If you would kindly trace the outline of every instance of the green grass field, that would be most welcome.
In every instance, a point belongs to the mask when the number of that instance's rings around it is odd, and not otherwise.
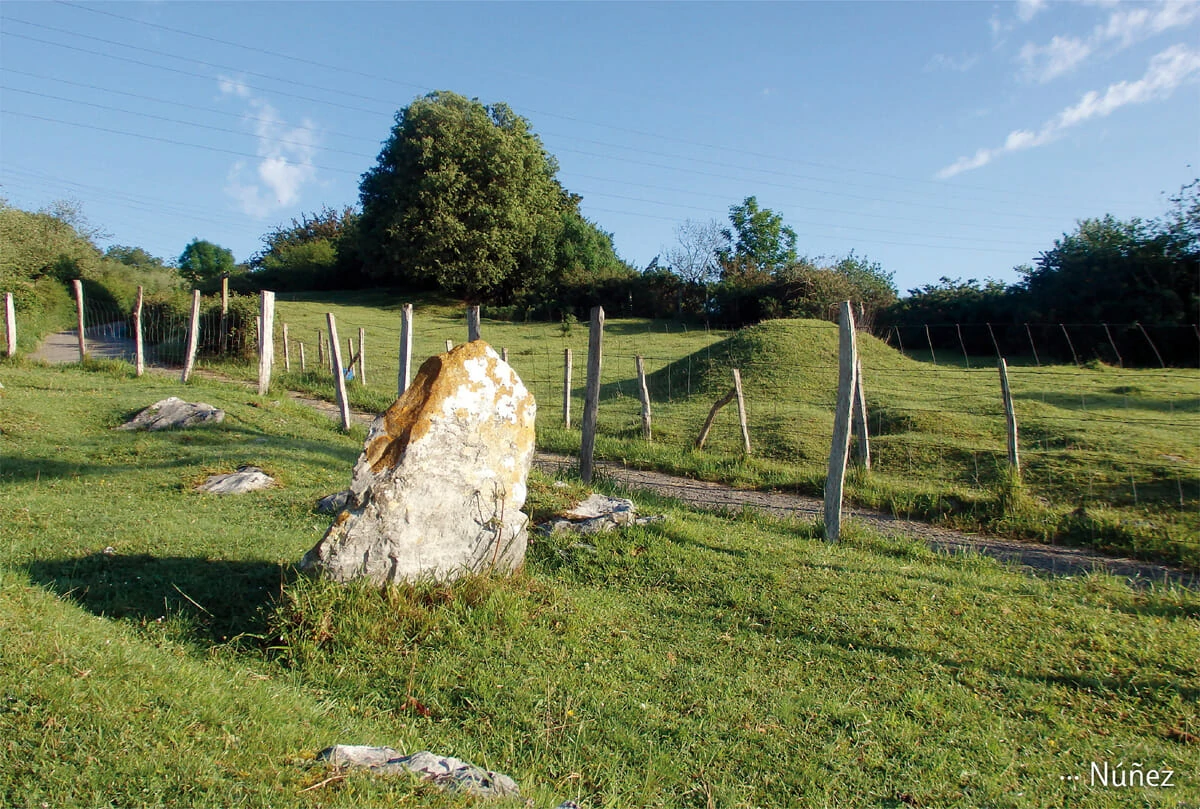
[[[1020,430],[1024,483],[1016,486],[1007,468],[1006,437],[999,380],[994,361],[983,357],[938,364],[911,359],[868,335],[859,335],[874,457],[872,473],[853,475],[847,487],[848,501],[969,530],[982,530],[1031,540],[1088,545],[1108,551],[1200,569],[1200,375],[1196,370],[1022,365],[1018,357],[1009,370]],[[611,318],[607,322],[597,456],[627,464],[745,486],[823,493],[836,395],[837,331],[832,323],[804,320],[774,320],[732,334],[672,322]],[[349,393],[355,406],[380,412],[395,398],[401,302],[384,293],[338,293],[278,301],[277,322],[288,322],[292,341],[305,341],[310,370],[276,375],[276,384],[332,399],[331,375],[314,370],[318,329],[325,329],[325,312],[334,312],[342,339],[367,329],[367,386],[352,382]],[[539,399],[539,447],[555,451],[577,453],[586,367],[587,326],[489,320],[484,308],[483,338],[509,352],[510,361]],[[436,299],[417,298],[414,331],[414,363],[467,338],[462,308]],[[743,458],[734,407],[721,412],[704,451],[691,449],[712,403],[731,386],[730,368],[740,368],[746,391],[753,456]],[[653,412],[653,441],[642,440],[634,355],[644,355]],[[562,429],[563,351],[574,353],[573,429]],[[248,379],[256,378],[257,368],[221,363],[218,369]]]
[[[355,775],[331,782],[312,754],[332,743],[367,743],[454,755],[512,775],[538,808],[572,797],[588,807],[1180,807],[1200,804],[1200,596],[1175,587],[1134,588],[1102,576],[1038,579],[983,558],[939,556],[918,543],[881,539],[850,527],[846,541],[830,547],[807,525],[747,515],[735,518],[691,513],[663,500],[639,496],[644,511],[665,513],[667,521],[598,538],[589,549],[558,540],[535,540],[524,574],[509,580],[472,579],[451,587],[385,590],[330,585],[297,577],[291,565],[322,535],[329,518],[312,512],[316,498],[345,486],[365,433],[341,434],[327,418],[278,397],[257,397],[234,385],[133,376],[123,364],[52,368],[0,361],[0,804],[18,806],[469,806],[419,784]],[[110,429],[159,397],[178,393],[228,410],[224,424],[192,431],[136,435]],[[250,462],[277,476],[280,487],[228,500],[191,491],[197,480]],[[1173,787],[1106,788],[1088,783],[1091,763],[1174,771]],[[530,488],[533,511],[548,514],[563,495],[539,476]]]

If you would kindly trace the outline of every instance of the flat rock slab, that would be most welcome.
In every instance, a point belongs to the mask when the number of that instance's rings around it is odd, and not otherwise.
[[[349,500],[350,490],[346,489],[326,496],[320,499],[315,506],[315,510],[320,513],[336,514],[344,508]]]
[[[217,424],[223,421],[226,412],[206,403],[189,403],[177,397],[170,397],[159,401],[143,410],[128,422],[115,428],[122,430],[158,430],[174,428],[186,428],[209,423]]]
[[[275,485],[275,480],[258,467],[250,466],[242,466],[236,472],[211,476],[202,484],[197,487],[197,491],[215,494],[239,494],[271,487]]]
[[[593,493],[589,497],[561,515],[545,524],[541,530],[548,535],[560,531],[569,531],[586,535],[608,532],[624,526],[633,525],[644,525],[663,520],[663,516],[652,516],[638,517],[634,503],[630,500]]]
[[[352,766],[365,768],[382,775],[413,774],[449,791],[463,792],[478,797],[520,798],[519,787],[513,779],[506,775],[481,768],[459,759],[423,751],[407,756],[391,748],[356,745],[335,745],[319,753],[317,758],[335,766]]]

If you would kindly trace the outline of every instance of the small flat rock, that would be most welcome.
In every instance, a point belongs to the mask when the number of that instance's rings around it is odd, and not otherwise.
[[[335,514],[341,511],[346,506],[351,492],[347,489],[326,496],[320,499],[317,503],[315,508],[317,512],[324,513]]]
[[[138,413],[128,422],[115,428],[122,430],[159,430],[173,428],[186,428],[208,423],[222,423],[226,412],[206,403],[189,403],[177,397],[170,397],[157,402]]]
[[[503,774],[481,768],[457,758],[437,755],[428,751],[423,751],[406,756],[392,748],[357,745],[335,745],[319,753],[317,758],[336,766],[358,766],[383,775],[414,774],[449,791],[458,791],[480,797],[520,797],[519,787],[514,780]]]
[[[631,500],[593,493],[589,497],[561,516],[543,525],[540,530],[548,536],[558,531],[569,531],[584,535],[603,533],[628,525],[644,525],[664,520],[660,515],[639,517]]]
[[[214,494],[239,494],[271,487],[275,484],[275,480],[265,473],[262,469],[252,466],[242,466],[236,472],[211,476],[202,484],[196,490]]]
[[[633,521],[635,514],[635,506],[631,500],[606,496],[601,494],[594,493],[569,511],[562,513],[565,518],[572,520],[586,520],[601,517],[609,517],[618,523],[627,523]]]

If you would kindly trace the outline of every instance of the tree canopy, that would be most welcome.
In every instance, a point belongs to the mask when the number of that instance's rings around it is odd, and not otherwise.
[[[762,270],[774,273],[797,260],[796,246],[797,236],[792,228],[783,224],[782,216],[768,208],[760,208],[755,196],[745,197],[740,205],[731,206],[729,210],[730,227],[721,231],[727,243],[721,254],[722,260],[728,263],[736,261],[753,264]]]
[[[489,296],[505,298],[536,285],[552,271],[557,241],[563,226],[562,212],[570,206],[570,199],[556,180],[557,164],[525,121],[504,104],[486,105],[451,92],[437,91],[415,101],[400,112],[374,166],[362,177],[360,239],[367,271],[380,280],[426,283],[476,303]]]
[[[193,284],[200,285],[218,279],[223,275],[233,273],[235,269],[235,261],[232,251],[208,241],[197,238],[188,244],[180,256],[178,266],[180,276]]]

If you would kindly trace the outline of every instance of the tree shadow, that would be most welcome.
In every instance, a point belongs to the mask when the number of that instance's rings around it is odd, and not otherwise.
[[[267,606],[278,599],[284,587],[298,575],[293,565],[250,560],[215,560],[199,557],[156,557],[148,554],[128,555],[98,553],[76,558],[36,561],[27,566],[29,578],[99,617],[143,623],[183,617],[188,628],[188,640],[206,647],[242,636],[262,636],[267,630]]]

